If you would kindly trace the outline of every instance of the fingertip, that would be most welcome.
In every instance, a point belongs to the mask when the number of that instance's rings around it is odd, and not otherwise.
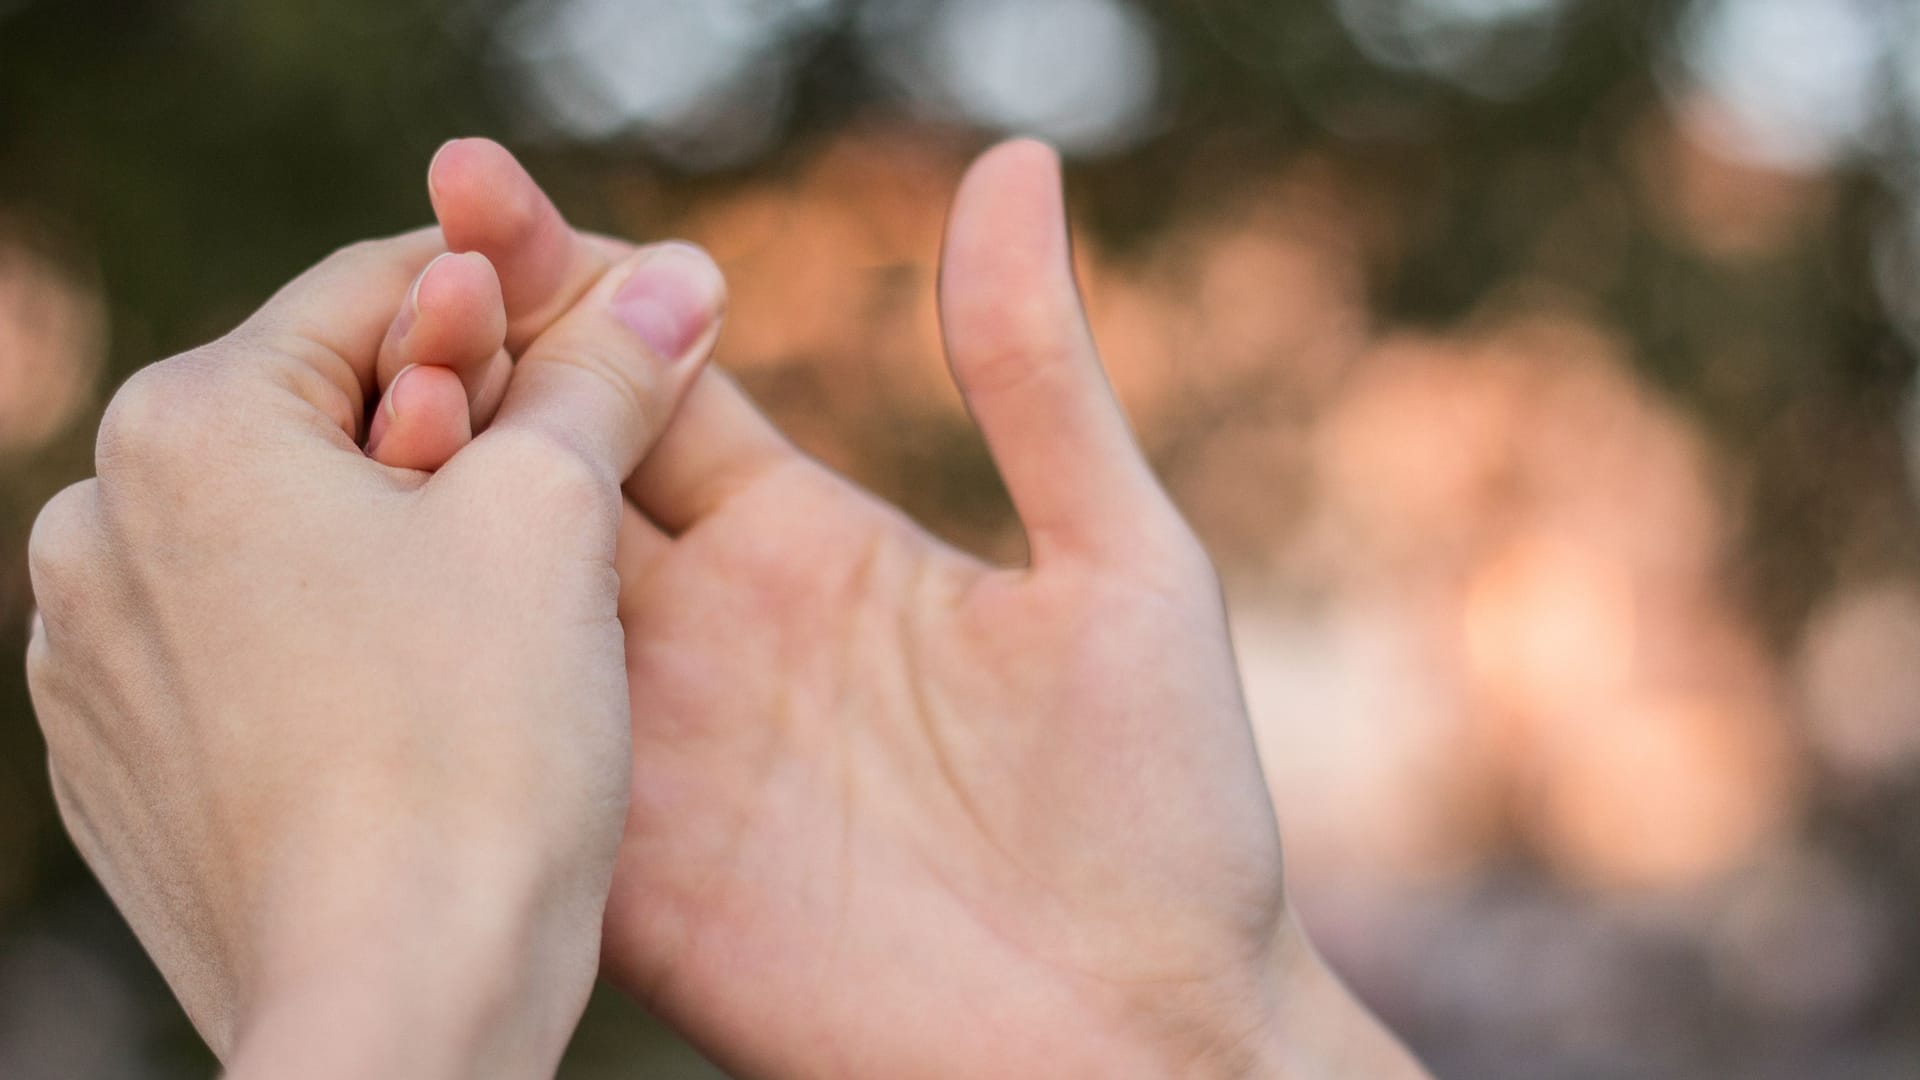
[[[1052,353],[1067,349],[1088,349],[1082,305],[1074,275],[1058,153],[1038,140],[1023,139],[1001,144],[981,156],[962,181],[949,220],[941,261],[940,308],[951,359],[960,367],[975,369],[983,359],[997,364],[1008,356]]]
[[[994,170],[1008,170],[1038,179],[1057,182],[1062,172],[1062,156],[1058,149],[1050,143],[1035,137],[1021,137],[999,143],[981,155],[976,167]]]
[[[479,253],[489,259],[497,272],[508,319],[508,346],[516,354],[570,306],[595,281],[610,261],[600,256],[597,247],[577,235],[535,180],[507,149],[490,139],[458,139],[440,148],[429,168],[429,190],[449,250]]]
[[[1061,159],[1052,146],[1036,140],[1022,139],[998,145],[979,157],[962,180],[949,217],[943,249],[940,282],[943,302],[950,307],[1002,308],[1009,303],[1025,305],[1044,299],[1052,307],[1078,302],[1071,266],[1071,245],[1064,201]]]
[[[1016,215],[1019,224],[1030,226],[1064,223],[1062,158],[1050,144],[1025,137],[997,145],[978,157],[963,179],[955,203],[955,222],[966,224],[1007,220],[1010,215]]]
[[[464,380],[474,411],[472,423],[484,423],[504,388],[501,369],[511,364],[504,351],[508,322],[500,281],[490,260],[478,253],[442,254],[413,280],[376,364],[380,386],[390,386],[400,372],[413,364],[450,368]]]
[[[416,323],[424,315],[429,321],[458,331],[461,339],[485,344],[478,357],[483,359],[504,342],[506,331],[506,315],[500,280],[491,260],[478,251],[443,255],[430,264],[415,286],[411,301]]]
[[[482,137],[463,137],[449,140],[436,151],[428,166],[427,181],[430,196],[436,200],[470,194],[485,195],[495,193],[489,189],[503,183],[512,183],[516,174],[524,172],[510,151],[494,140]]]
[[[426,471],[437,470],[471,440],[468,399],[460,375],[447,368],[428,365],[411,365],[396,375],[373,419],[366,453],[375,460],[390,467]]]
[[[487,138],[462,138],[445,143],[431,160],[428,171],[429,194],[451,250],[478,251],[492,255],[519,245],[544,223],[550,205],[530,174],[504,146]]]

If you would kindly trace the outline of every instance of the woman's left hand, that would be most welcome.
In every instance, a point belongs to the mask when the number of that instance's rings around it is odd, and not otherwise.
[[[100,430],[96,478],[62,492],[36,522],[30,555],[39,615],[27,663],[63,815],[79,846],[217,1052],[241,1075],[527,1075],[551,1071],[584,1005],[597,965],[601,918],[629,791],[629,701],[614,568],[624,480],[660,431],[713,345],[724,289],[713,263],[684,245],[640,250],[603,278],[525,350],[493,426],[434,477],[369,461],[356,442],[387,326],[413,279],[443,247],[437,231],[357,245],[323,261],[227,338],[141,371],[115,396]]]

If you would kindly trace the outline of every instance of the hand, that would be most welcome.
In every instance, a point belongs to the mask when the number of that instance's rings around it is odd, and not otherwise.
[[[350,248],[300,278],[226,339],[141,371],[115,397],[100,428],[97,478],[66,490],[40,514],[29,553],[40,612],[27,663],[63,816],[77,843],[213,1047],[241,1075],[521,1076],[551,1071],[584,1004],[597,966],[600,923],[629,790],[628,697],[614,570],[620,479],[632,470],[704,360],[715,336],[722,288],[711,262],[683,247],[639,251],[581,290],[523,356],[490,430],[434,477],[368,461],[355,442],[390,318],[442,238],[427,232]],[[471,258],[455,275],[473,283],[482,272]]]
[[[1138,1076],[1247,1074],[1293,1068],[1316,1075],[1420,1075],[1317,963],[1287,914],[1277,832],[1243,704],[1215,577],[1207,559],[1142,460],[1105,383],[1072,281],[1056,159],[1043,147],[1018,143],[990,153],[965,181],[950,225],[941,304],[954,375],[988,441],[1029,535],[1031,566],[994,569],[942,545],[896,512],[793,450],[721,375],[706,373],[631,484],[619,562],[633,720],[633,796],[607,916],[608,972],[732,1070],[750,1076],[975,1076]],[[482,252],[500,269],[512,338],[532,333],[616,255],[609,242],[577,236],[500,147],[470,140],[444,149],[431,171],[436,208],[451,247]]]

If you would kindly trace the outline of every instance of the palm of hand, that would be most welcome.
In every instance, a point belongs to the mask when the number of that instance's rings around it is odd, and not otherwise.
[[[794,451],[722,376],[702,377],[632,481],[620,562],[634,745],[632,801],[606,917],[605,970],[741,1075],[976,1075],[984,1053],[1000,1075],[1163,1075],[1244,1066],[1275,1009],[1284,906],[1277,831],[1251,739],[1211,566],[1148,470],[1105,383],[1072,278],[1056,158],[1029,143],[989,153],[968,176],[950,221],[941,300],[952,368],[1018,509],[1035,560],[1031,570],[993,570],[937,542],[896,512]],[[499,270],[514,347],[608,267],[610,243],[575,234],[503,150],[466,143],[436,159],[432,189],[450,247],[482,251]]]
[[[676,542],[624,597],[635,724],[634,797],[609,914],[608,952],[615,976],[708,1044],[748,1067],[807,1044],[821,1048],[820,1071],[920,1075],[929,1060],[965,1069],[985,1037],[1002,1063],[1079,1061],[1148,1004],[1162,1012],[1182,996],[1217,1012],[1215,997],[1258,999],[1258,988],[1231,983],[1272,942],[1282,913],[1278,840],[1247,730],[1216,592],[1198,550],[1158,551],[1159,578],[1117,580],[1089,568],[1013,572],[982,567],[818,466],[799,461],[765,475]]]

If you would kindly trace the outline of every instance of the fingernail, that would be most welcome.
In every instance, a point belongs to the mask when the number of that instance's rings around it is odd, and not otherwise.
[[[420,365],[410,364],[401,369],[390,382],[370,426],[366,450],[370,456],[375,453],[392,423],[398,419],[400,406],[399,401],[409,373]]]
[[[394,329],[396,340],[404,339],[417,322],[420,314],[419,295],[424,281],[442,261],[450,257],[452,253],[442,253],[429,262],[416,277],[411,285],[405,301],[396,317]]]
[[[430,196],[437,194],[437,186],[436,177],[438,164],[447,150],[462,139],[456,138],[444,142],[436,151],[430,161],[427,172],[427,182]]]
[[[408,364],[400,370],[389,384],[383,403],[383,409],[387,412],[390,419],[398,419],[398,401],[406,375],[420,365],[416,364]]]
[[[702,250],[686,244],[671,243],[652,248],[630,273],[611,302],[614,316],[643,340],[659,356],[670,361],[684,360],[718,321],[724,296],[724,280],[710,258]]]
[[[390,425],[389,417],[386,409],[382,407],[376,411],[370,426],[370,430],[366,443],[365,452],[370,457],[375,455]]]

